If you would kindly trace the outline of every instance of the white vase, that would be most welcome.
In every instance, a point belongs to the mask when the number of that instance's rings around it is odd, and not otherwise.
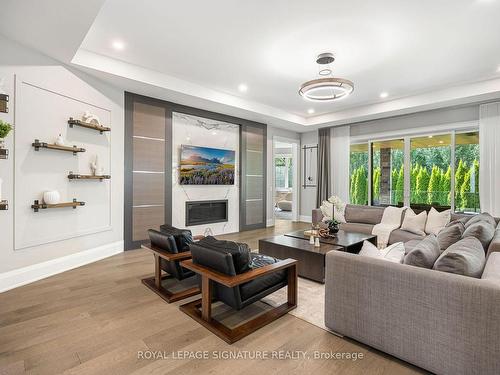
[[[56,139],[55,144],[59,146],[65,146],[65,142],[63,137],[60,133],[59,135]]]
[[[43,200],[45,204],[58,204],[60,201],[60,194],[58,191],[54,190],[55,191],[47,191],[43,193]]]

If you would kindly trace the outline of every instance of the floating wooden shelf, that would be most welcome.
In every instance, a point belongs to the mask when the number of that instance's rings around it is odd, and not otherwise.
[[[9,150],[8,149],[0,148],[0,159],[8,159]]]
[[[35,211],[33,212],[37,212],[41,209],[63,208],[67,207],[71,207],[75,209],[79,206],[84,206],[86,202],[80,202],[75,199],[74,198],[72,202],[68,202],[56,204],[50,204],[40,203],[39,200],[35,200],[33,205],[30,207]]]
[[[8,113],[9,110],[8,105],[9,99],[9,95],[4,94],[0,94],[0,112],[7,113]]]
[[[99,176],[92,175],[88,175],[74,174],[73,172],[69,172],[68,177],[69,180],[99,180],[101,181],[105,179],[109,179],[112,177],[109,175],[97,175]]]
[[[111,128],[103,126],[85,122],[71,118],[68,121],[69,126],[72,128],[75,126],[78,126],[86,128],[95,130],[100,132],[100,134],[103,134],[103,132],[111,131]]]
[[[39,151],[40,148],[44,148],[57,150],[71,152],[75,155],[80,152],[84,152],[87,151],[83,148],[80,148],[76,146],[61,146],[53,144],[49,144],[44,142],[40,142],[37,138],[32,145],[35,149],[35,151]]]
[[[0,200],[0,210],[8,210],[8,201],[6,200]]]

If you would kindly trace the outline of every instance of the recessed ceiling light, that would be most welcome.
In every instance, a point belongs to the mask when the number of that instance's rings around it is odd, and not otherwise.
[[[248,90],[248,86],[246,84],[242,83],[238,85],[238,90],[241,92],[247,92]]]
[[[312,108],[311,108],[307,110],[308,114],[314,114],[315,112],[316,111]]]
[[[116,50],[123,50],[125,47],[125,45],[123,41],[119,40],[115,40],[114,42],[113,40],[112,47]]]
[[[384,92],[380,93],[380,98],[387,98],[389,94],[387,92]]]

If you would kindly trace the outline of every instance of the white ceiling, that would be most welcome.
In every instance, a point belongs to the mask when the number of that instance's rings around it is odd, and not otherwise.
[[[72,52],[75,44],[81,46],[71,62],[117,85],[189,104],[196,103],[204,107],[303,131],[317,127],[393,114],[500,97],[500,0],[422,0],[418,1],[384,0],[375,1],[357,0],[268,0],[264,1],[222,0],[201,1],[187,0],[177,2],[156,0],[106,0],[100,11],[98,5],[104,1],[93,0],[92,7],[86,9],[84,3],[71,0],[73,9],[85,9],[83,20],[91,19],[91,8],[96,18],[90,26],[82,20],[74,28],[88,31],[84,39],[74,30]],[[335,75],[354,81],[355,89],[351,96],[339,102],[317,104],[305,101],[296,92],[302,82],[317,77],[316,54],[326,51],[334,52],[337,59],[333,66]],[[56,47],[37,40],[37,48],[50,55],[55,55]],[[55,38],[69,39],[59,24],[59,30],[53,30]],[[112,42],[121,40],[126,46],[121,52],[113,49]],[[249,85],[245,94],[237,91],[240,83]],[[60,8],[59,20],[64,20],[66,9]],[[378,97],[383,90],[390,96],[384,100]],[[43,0],[45,8],[50,8],[52,2]],[[57,51],[57,59],[63,59],[61,51]],[[314,107],[314,115],[306,112]],[[51,1],[60,5],[63,0]]]

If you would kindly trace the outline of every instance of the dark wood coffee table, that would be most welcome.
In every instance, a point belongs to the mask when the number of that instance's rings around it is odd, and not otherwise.
[[[376,235],[345,231],[344,230],[340,230],[333,238],[329,237],[325,238],[320,237],[320,241],[321,243],[333,245],[342,247],[344,251],[352,253],[359,253],[362,247],[364,241],[368,241],[377,246],[377,237]],[[285,236],[309,241],[309,236],[305,236],[303,230],[285,234]]]
[[[330,244],[321,243],[319,248],[309,244],[308,240],[281,235],[279,236],[259,240],[259,253],[271,256],[280,259],[285,259],[290,258],[298,260],[298,275],[319,282],[324,283],[325,275],[325,254],[334,250],[343,251],[343,247]]]

